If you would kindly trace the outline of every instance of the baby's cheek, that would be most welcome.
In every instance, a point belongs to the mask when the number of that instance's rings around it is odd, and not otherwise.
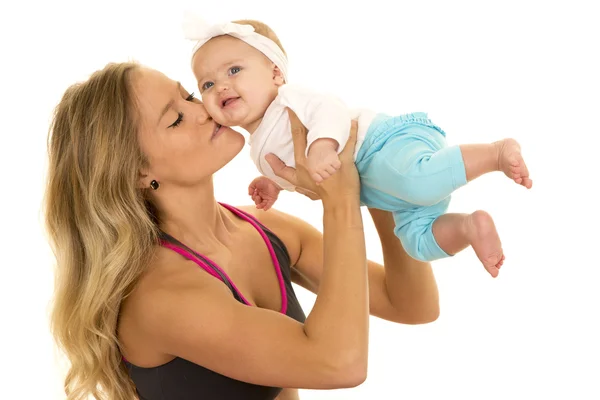
[[[226,126],[231,126],[231,122],[223,113],[220,109],[219,107],[214,107],[214,110],[209,109],[209,107],[207,107],[207,111],[209,114],[213,119],[213,120],[219,124]]]
[[[204,104],[206,109],[206,110],[213,119],[217,118],[220,114],[219,109],[214,103],[215,102],[210,99],[206,99]]]

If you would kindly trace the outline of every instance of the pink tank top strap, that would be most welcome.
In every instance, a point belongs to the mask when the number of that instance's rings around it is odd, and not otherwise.
[[[247,305],[252,305],[243,295],[226,273],[216,263],[205,256],[203,257],[208,263],[203,260],[191,252],[167,240],[161,240],[161,245],[174,251],[186,258],[192,261],[211,275],[217,279],[222,281],[231,288],[243,303]]]
[[[251,224],[260,234],[268,248],[275,270],[279,283],[282,302],[280,312],[284,314],[287,312],[287,292],[280,264],[270,239],[269,238],[255,217],[230,205],[223,203],[218,203],[238,216]]]
[[[161,238],[161,245],[174,251],[195,263],[213,277],[222,281],[228,286],[241,301],[247,305],[252,305],[242,294],[229,277],[226,272],[219,267],[219,265],[204,255],[200,255],[170,236],[165,233],[165,238]],[[271,242],[265,231],[255,217],[245,212],[227,204],[219,203],[219,204],[250,224],[258,231],[267,246],[278,279],[281,297],[281,313],[286,314],[288,305],[287,291],[280,264],[275,251]]]

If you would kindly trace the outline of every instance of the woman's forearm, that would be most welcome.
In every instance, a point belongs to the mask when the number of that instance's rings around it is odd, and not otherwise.
[[[391,212],[368,208],[381,241],[385,270],[385,279],[387,291],[390,301],[394,307],[402,316],[402,320],[408,323],[422,323],[434,321],[439,316],[439,293],[433,272],[430,263],[418,261],[409,256],[404,249],[400,241],[394,234],[395,223]]]
[[[369,312],[367,266],[363,224],[358,200],[329,207],[325,204],[323,218],[324,264],[323,273],[315,304],[305,323],[305,330],[308,337],[318,342],[325,352],[339,359],[331,361],[338,362],[346,368],[350,368],[349,373],[364,374],[360,369],[366,369],[368,350],[368,334]]]

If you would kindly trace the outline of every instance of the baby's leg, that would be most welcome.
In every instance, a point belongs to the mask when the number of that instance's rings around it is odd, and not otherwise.
[[[464,162],[467,182],[477,178],[483,174],[496,171],[500,171],[504,172],[506,176],[528,189],[532,187],[532,181],[529,177],[529,173],[526,165],[521,153],[520,145],[513,139],[505,139],[500,141],[488,144],[468,144],[459,146],[461,151]]]
[[[444,137],[424,131],[421,139],[417,138],[419,130],[434,129],[417,126],[410,135],[403,135],[388,141],[369,161],[361,171],[361,182],[366,186],[376,189],[396,198],[420,206],[430,206],[437,203],[468,182],[486,173],[502,170],[509,178],[530,189],[532,184],[527,167],[520,152],[520,147],[515,140],[509,139],[487,144],[473,144],[446,146]]]
[[[448,257],[452,254],[447,252],[439,246],[433,233],[433,225],[436,220],[447,211],[448,206],[450,202],[450,196],[438,203],[430,206],[416,206],[409,204],[400,208],[392,213],[394,218],[395,224],[394,233],[400,240],[407,254],[418,260],[429,262]]]
[[[433,222],[433,234],[438,245],[448,254],[453,255],[471,245],[477,256],[482,263],[485,269],[494,277],[498,276],[499,269],[502,265],[505,259],[502,248],[501,242],[493,221],[490,215],[483,211],[476,211],[471,214],[457,214],[451,213],[442,215]]]
[[[432,261],[451,256],[471,245],[487,271],[495,278],[498,274],[498,270],[503,263],[504,259],[501,243],[492,219],[488,214],[482,211],[477,211],[472,214],[445,214],[450,202],[450,196],[437,204],[426,207],[409,207],[393,212],[396,225],[395,234],[401,241],[405,250],[411,257],[423,261]]]
[[[336,140],[328,138],[321,138],[314,141],[310,146],[307,157],[308,167],[312,177],[318,184],[332,175],[342,166],[337,153],[338,143]]]
[[[445,147],[441,135],[430,140],[421,140],[405,135],[389,141],[383,147],[371,160],[368,168],[361,172],[361,182],[365,185],[379,190],[396,198],[414,205],[427,207],[436,204],[451,195],[453,191],[466,184],[465,167],[459,146]],[[438,139],[437,143],[433,139]]]

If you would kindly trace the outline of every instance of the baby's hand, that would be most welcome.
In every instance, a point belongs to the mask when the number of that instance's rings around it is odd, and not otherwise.
[[[249,186],[248,192],[258,209],[262,209],[266,211],[271,208],[277,199],[280,191],[282,190],[277,184],[270,179],[264,176],[261,176],[254,179]]]
[[[338,144],[336,140],[327,138],[322,138],[314,141],[311,145],[307,156],[308,168],[311,175],[316,183],[320,183],[335,173],[341,166],[341,162],[339,159],[337,152],[337,148]]]

